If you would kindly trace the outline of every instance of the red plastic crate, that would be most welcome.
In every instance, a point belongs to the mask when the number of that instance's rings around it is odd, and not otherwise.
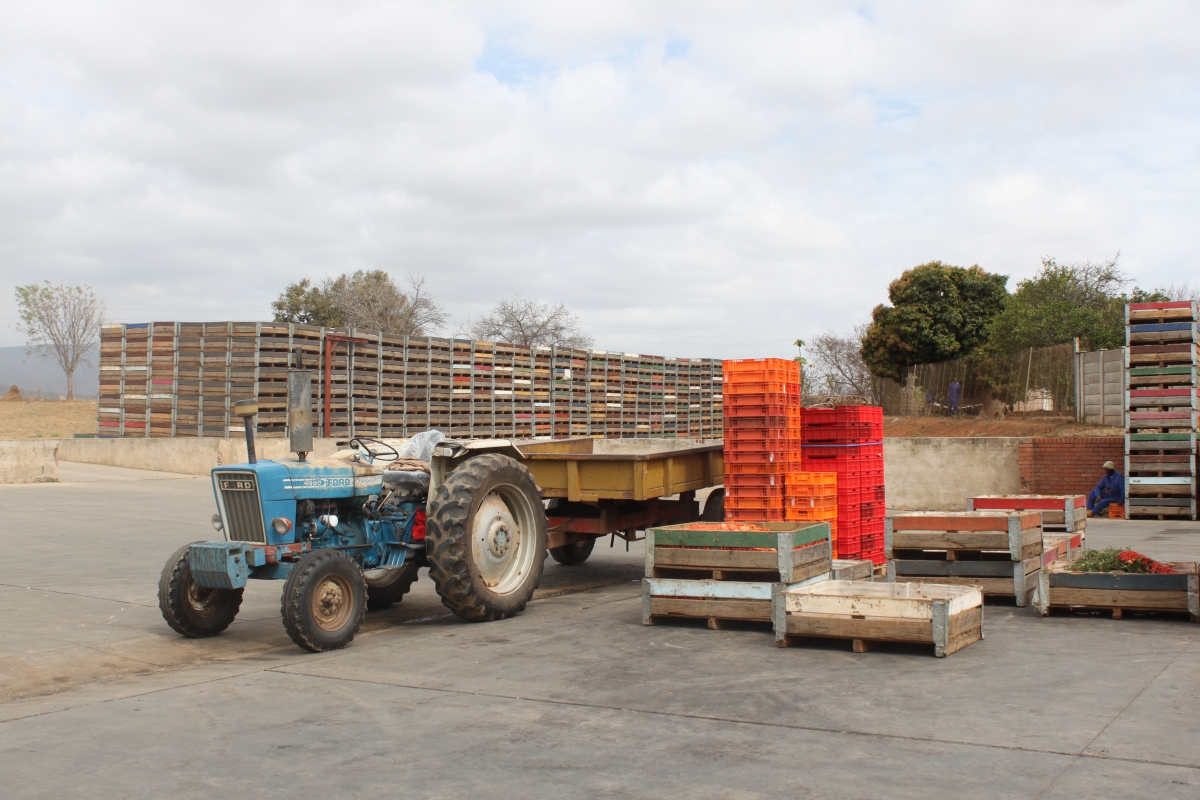
[[[802,437],[805,442],[822,443],[846,443],[881,442],[883,438],[882,426],[878,426],[855,423],[836,423],[831,425],[813,426],[806,424],[802,426]]]
[[[847,521],[863,521],[885,518],[886,510],[882,503],[862,503],[844,504],[839,501],[838,510],[839,519]]]
[[[884,473],[881,469],[876,471],[861,472],[842,474],[838,474],[837,485],[840,493],[843,489],[849,490],[872,489],[884,487]]]
[[[818,451],[820,455],[812,456],[810,448],[802,448],[802,471],[825,472],[838,472],[839,480],[844,473],[855,474],[874,473],[882,470],[883,464],[882,454],[878,455],[871,455],[841,451]]]

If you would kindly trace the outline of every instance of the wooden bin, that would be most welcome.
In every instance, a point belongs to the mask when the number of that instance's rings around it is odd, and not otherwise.
[[[931,582],[949,585],[979,586],[986,596],[1013,596],[1018,606],[1027,606],[1036,587],[1037,577],[1044,555],[1040,511],[975,511],[971,512],[899,512],[888,517],[885,523],[885,549],[888,560],[887,577],[889,582]]]
[[[754,522],[768,531],[721,531],[719,522],[707,531],[700,522],[647,529],[645,542],[646,558],[643,585],[643,623],[648,625],[663,617],[707,618],[711,628],[718,628],[721,620],[771,621],[771,597],[782,588],[830,579],[831,567],[830,525],[826,522]]]
[[[1125,611],[1174,612],[1191,614],[1191,622],[1200,622],[1200,576],[1196,562],[1167,563],[1179,574],[1144,574],[1117,572],[1069,572],[1067,563],[1055,563],[1046,567],[1039,576],[1036,606],[1043,617],[1049,613],[1050,608],[1111,609],[1118,620]]]
[[[754,582],[723,580],[700,580],[646,577],[642,582],[642,600],[643,624],[652,625],[665,618],[689,618],[708,619],[708,628],[719,629],[722,621],[731,620],[761,622],[770,622],[772,618],[772,598],[789,585],[779,582]],[[797,587],[829,580],[831,574],[827,571],[791,585]]]
[[[1086,497],[1082,495],[985,495],[967,499],[967,511],[1001,510],[1006,511],[1041,511],[1043,529],[1064,532],[1080,531],[1086,528]]]
[[[778,646],[786,647],[802,636],[850,639],[855,652],[863,652],[876,642],[908,642],[933,644],[936,657],[944,657],[982,638],[983,605],[981,591],[976,587],[915,583],[891,583],[830,580],[808,586],[783,589],[774,596],[772,618]]]
[[[765,531],[702,530],[700,522],[647,529],[645,541],[645,577],[650,578],[737,580],[791,584],[831,571],[830,525],[826,522],[765,522],[756,524],[769,530]]]
[[[868,559],[861,560],[847,559],[833,559],[831,569],[831,579],[850,581],[864,580],[869,581],[873,579],[874,565],[872,561]]]

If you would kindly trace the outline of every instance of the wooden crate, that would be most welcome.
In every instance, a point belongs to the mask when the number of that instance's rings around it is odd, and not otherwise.
[[[1051,608],[1112,609],[1114,618],[1120,619],[1125,611],[1174,612],[1191,614],[1191,622],[1200,622],[1200,576],[1196,562],[1179,562],[1167,563],[1179,574],[1153,574],[1077,572],[1068,571],[1066,562],[1051,563],[1039,576],[1036,606],[1044,617]]]
[[[1039,512],[976,511],[972,512],[895,512],[887,517],[885,523],[885,551],[887,558],[894,558],[897,550],[989,551],[1008,552],[1013,562],[1039,556],[1043,553],[1042,532]]]
[[[936,657],[944,657],[984,637],[982,593],[974,587],[927,584],[906,584],[831,580],[812,585],[781,590],[773,597],[772,616],[777,645],[784,647],[794,644],[797,638],[810,637],[851,639],[854,652],[863,652],[876,642],[908,642],[933,644]]]
[[[1012,596],[1019,607],[1027,606],[1036,588],[1037,575],[1045,555],[1039,511],[973,511],[969,512],[924,512],[898,513],[888,517],[885,526],[885,547],[887,558],[887,581],[896,583],[931,582],[948,585],[977,586],[988,596]]]
[[[1086,535],[1085,530],[1073,533],[1043,532],[1044,552],[1043,563],[1062,559],[1069,562],[1081,557],[1086,547]],[[1046,560],[1052,550],[1056,553],[1054,558]]]
[[[869,581],[873,579],[874,571],[874,564],[871,560],[835,559],[832,562],[831,573],[832,579],[849,581],[864,580]]]
[[[967,499],[967,511],[1001,510],[1008,511],[1041,511],[1043,529],[1070,532],[1082,530],[1086,527],[1086,497],[1082,495],[985,495]]]
[[[765,581],[792,584],[831,571],[830,525],[825,522],[782,522],[778,523],[757,523],[769,531],[697,530],[698,522],[647,529],[645,544],[645,577],[664,578]]]
[[[709,629],[719,629],[722,621],[772,622],[772,598],[790,585],[779,582],[754,582],[719,580],[700,580],[646,577],[642,581],[643,625],[653,625],[667,617],[707,619]],[[795,583],[790,587],[800,587],[827,580],[831,577],[828,571]]]

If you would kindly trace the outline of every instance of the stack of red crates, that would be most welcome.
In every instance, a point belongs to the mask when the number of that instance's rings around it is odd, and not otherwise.
[[[785,359],[768,358],[723,361],[725,513],[728,521],[785,521],[786,475],[801,471],[801,420],[799,363]]]
[[[886,513],[883,462],[883,408],[875,406],[841,406],[833,409],[805,409],[802,430],[803,449],[802,468],[804,472],[837,472],[838,558],[870,559],[877,564],[884,562],[884,521]]]

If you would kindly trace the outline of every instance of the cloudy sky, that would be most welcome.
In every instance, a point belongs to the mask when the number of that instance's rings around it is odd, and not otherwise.
[[[1144,285],[1197,279],[1200,166],[1200,5],[1193,2],[729,2],[626,0],[554,2],[71,2],[7,0],[0,11],[0,345],[19,345],[12,286],[42,279],[95,286],[116,322],[161,319],[269,319],[269,302],[291,281],[365,268],[424,272],[436,296],[460,322],[511,293],[570,305],[600,347],[664,355],[734,357],[791,355],[793,339],[864,322],[901,270],[934,259],[1025,277],[1045,254],[1072,261],[1113,255]]]

